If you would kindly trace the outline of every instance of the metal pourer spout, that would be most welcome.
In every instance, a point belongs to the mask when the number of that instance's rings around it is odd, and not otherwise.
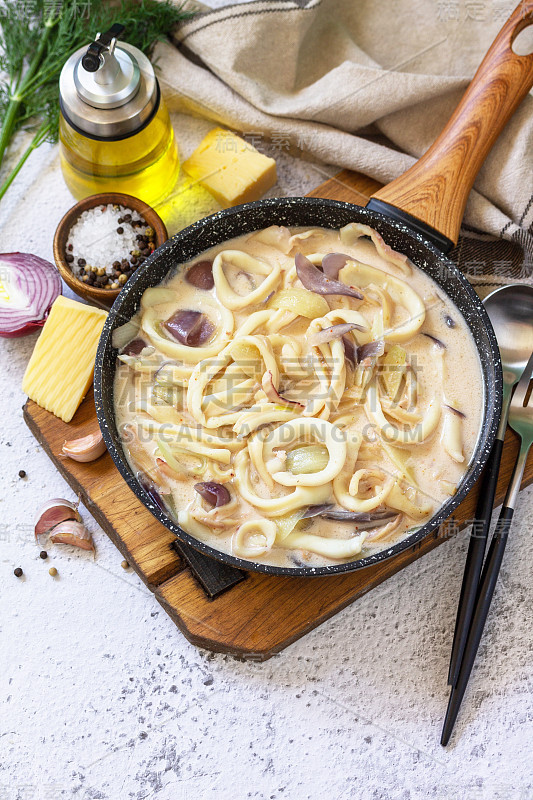
[[[97,34],[96,40],[90,44],[81,61],[81,65],[87,72],[96,73],[94,79],[98,84],[103,85],[109,84],[114,82],[121,70],[120,64],[115,57],[114,52],[116,40],[124,31],[126,27],[116,22],[108,31],[102,34]]]

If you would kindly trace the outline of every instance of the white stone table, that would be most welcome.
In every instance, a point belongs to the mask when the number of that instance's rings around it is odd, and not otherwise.
[[[239,800],[246,798],[301,800],[308,798],[399,800],[529,800],[532,796],[533,675],[531,639],[533,492],[523,492],[499,581],[488,626],[452,744],[445,751],[438,743],[447,697],[446,676],[458,595],[467,545],[467,534],[447,542],[263,665],[200,651],[186,641],[133,572],[121,569],[122,557],[83,508],[97,545],[97,559],[68,547],[50,546],[48,562],[41,561],[32,534],[35,510],[50,497],[75,498],[22,421],[21,378],[35,341],[33,336],[1,341],[0,637],[0,799],[159,799]],[[60,176],[57,148],[45,146],[35,152],[0,207],[0,251],[25,250],[52,260],[52,236],[58,221],[73,202]],[[332,174],[335,168],[301,162],[279,152],[280,183],[270,194],[303,194]],[[189,154],[212,124],[182,116],[173,118],[183,156]],[[207,194],[198,196],[170,216],[170,232],[217,208]],[[12,572],[22,565],[25,577],[19,581]],[[53,563],[60,575],[53,580],[47,570]]]

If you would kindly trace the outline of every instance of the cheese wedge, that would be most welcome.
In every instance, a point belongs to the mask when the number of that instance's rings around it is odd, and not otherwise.
[[[59,295],[53,304],[48,318],[38,339],[23,379],[22,390],[34,401],[66,422],[70,421],[93,381],[94,363],[99,337],[107,316],[106,312]]]
[[[215,128],[209,132],[195,151],[183,164],[185,171],[195,180],[201,183],[223,207],[227,207],[259,199],[277,180],[275,160],[260,153],[250,144],[231,132],[220,128]]]

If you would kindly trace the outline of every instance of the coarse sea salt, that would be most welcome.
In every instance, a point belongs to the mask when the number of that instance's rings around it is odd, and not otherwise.
[[[144,234],[148,226],[143,218],[135,211],[126,207],[109,204],[105,206],[100,206],[84,211],[70,230],[67,243],[67,250],[74,258],[74,265],[78,258],[83,258],[88,265],[99,267],[112,268],[113,262],[131,258],[131,252],[138,249],[137,234]],[[131,223],[119,223],[119,219],[126,214],[131,214],[132,220],[144,222],[143,226],[132,228]],[[117,232],[118,226],[123,228],[122,235]]]

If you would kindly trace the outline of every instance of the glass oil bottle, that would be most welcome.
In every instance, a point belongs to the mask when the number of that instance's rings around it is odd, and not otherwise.
[[[78,199],[97,193],[113,191],[131,194],[154,207],[171,193],[179,173],[179,159],[173,131],[152,65],[141,51],[125,42],[116,43],[125,28],[117,24],[104,34],[99,34],[92,44],[75,52],[64,65],[60,78],[60,154],[63,176],[72,194]]]

